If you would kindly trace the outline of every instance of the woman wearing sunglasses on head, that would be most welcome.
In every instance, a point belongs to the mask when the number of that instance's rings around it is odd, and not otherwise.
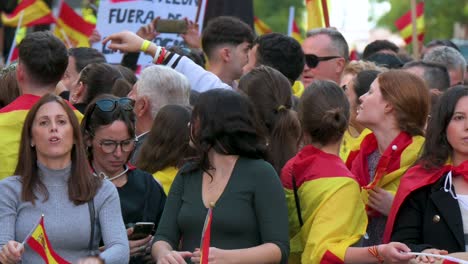
[[[190,125],[191,144],[197,151],[197,159],[181,168],[172,185],[160,224],[155,237],[152,253],[157,263],[200,263],[200,243],[208,208],[212,207],[211,238],[209,251],[206,255],[211,263],[228,263],[234,260],[238,263],[286,263],[289,251],[287,209],[284,195],[279,178],[272,166],[262,159],[265,155],[265,144],[262,137],[258,134],[254,111],[250,101],[245,97],[229,90],[215,89],[201,94],[193,110]]]
[[[429,91],[423,80],[416,76],[401,70],[391,70],[380,74],[372,83],[368,92],[360,97],[360,104],[357,111],[356,121],[373,131],[363,139],[359,150],[349,154],[347,165],[351,165],[351,171],[357,178],[362,190],[362,196],[364,200],[369,218],[369,224],[367,230],[367,237],[364,241],[364,245],[375,245],[381,243],[386,221],[396,192],[399,186],[401,176],[413,165],[419,156],[424,139],[423,134],[429,110]]]
[[[133,111],[133,101],[128,98],[120,98],[110,95],[102,95],[95,99],[87,108],[81,126],[88,152],[89,162],[92,171],[95,176],[110,180],[117,188],[119,194],[123,219],[128,231],[130,247],[131,263],[144,263],[142,255],[146,255],[152,235],[148,234],[142,238],[136,239],[133,234],[133,225],[138,222],[148,222],[153,223],[157,226],[163,210],[166,197],[161,186],[153,179],[152,175],[128,165],[129,158],[135,146],[135,115]]]
[[[102,260],[86,258],[83,263],[118,263],[123,264],[128,262],[128,243],[122,220],[118,194],[114,186],[109,182],[93,176],[89,169],[78,120],[69,105],[59,96],[49,94],[42,97],[31,109],[26,117],[22,132],[18,162],[15,175],[0,182],[0,263],[43,263],[41,256],[30,247],[22,244],[44,214],[44,224],[51,246],[60,257],[71,263],[95,253],[101,238],[107,247],[98,255]]]

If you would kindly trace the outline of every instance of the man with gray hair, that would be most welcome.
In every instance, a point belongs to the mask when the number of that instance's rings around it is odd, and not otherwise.
[[[449,73],[450,79],[450,86],[454,86],[459,84],[463,84],[464,80],[464,76],[466,68],[466,62],[462,54],[455,49],[451,47],[444,46],[440,46],[432,49],[427,53],[425,55],[423,59],[424,62],[429,62],[436,63],[444,65],[447,69]]]
[[[302,81],[305,87],[309,86],[315,79],[327,80],[332,80],[339,84],[342,76],[343,71],[349,59],[349,49],[346,40],[340,32],[331,28],[321,28],[312,30],[307,33],[307,37],[301,45],[305,55],[305,64],[302,76]]]
[[[190,84],[186,77],[170,67],[161,65],[152,65],[143,70],[139,79],[127,96],[135,101],[134,110],[136,117],[136,125],[137,143],[130,162],[135,164],[141,146],[144,141],[145,137],[150,130],[154,119],[160,109],[166,105],[172,104],[189,106]]]

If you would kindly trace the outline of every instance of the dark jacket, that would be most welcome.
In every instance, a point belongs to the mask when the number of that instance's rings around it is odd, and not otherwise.
[[[402,205],[396,218],[392,235],[391,240],[404,243],[410,247],[412,251],[419,252],[428,248],[446,249],[449,253],[465,251],[465,243],[462,218],[458,202],[449,192],[444,191],[445,176],[432,185],[426,186],[413,192]],[[455,191],[452,186],[453,194]]]

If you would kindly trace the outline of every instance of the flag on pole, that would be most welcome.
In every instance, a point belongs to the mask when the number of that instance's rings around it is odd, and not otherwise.
[[[12,62],[18,59],[19,55],[19,50],[17,46],[17,43],[19,43],[18,38],[18,34],[21,28],[22,21],[24,17],[24,11],[21,11],[19,15],[19,18],[18,23],[16,28],[14,37],[12,43],[9,53],[6,63],[6,65],[8,65]]]
[[[62,1],[57,20],[57,24],[54,31],[54,35],[63,41],[69,48],[74,47],[89,47],[89,37],[92,33],[96,25],[86,21],[79,15],[64,1]]]
[[[295,10],[294,6],[290,6],[289,12],[288,31],[288,35],[296,40],[300,43],[302,43],[303,40],[302,37],[300,30],[296,23],[295,18]]]
[[[211,233],[212,213],[214,205],[210,204],[210,208],[208,210],[205,220],[204,227],[202,233],[201,244],[200,248],[201,252],[201,259],[200,263],[203,264],[208,264],[209,251],[210,245]]]
[[[2,14],[2,21],[4,25],[12,27],[17,27],[20,19],[20,15],[23,11],[24,15],[24,18],[19,26],[25,26],[44,25],[51,24],[55,22],[55,20],[50,9],[44,1],[40,0],[23,0],[15,9],[11,14]]]
[[[324,27],[328,27],[330,26],[329,19],[329,9],[328,0],[306,0],[307,20],[307,30]]]
[[[47,236],[44,224],[44,215],[42,215],[38,224],[34,228],[30,234],[22,244],[26,243],[37,253],[38,253],[47,264],[71,264],[59,256],[52,248]]]
[[[410,10],[398,19],[395,23],[395,25],[400,32],[400,34],[404,40],[406,44],[411,43],[412,39],[412,27],[411,10]],[[416,6],[416,19],[417,37],[419,41],[423,41],[424,37],[425,30],[424,13],[424,2],[419,2]]]
[[[272,32],[271,28],[267,25],[261,20],[257,17],[254,17],[254,27],[255,31],[258,36],[265,34],[270,33]]]

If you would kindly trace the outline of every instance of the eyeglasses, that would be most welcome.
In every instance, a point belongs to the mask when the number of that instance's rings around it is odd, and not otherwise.
[[[332,59],[341,58],[341,56],[328,56],[320,57],[313,54],[305,54],[305,61],[308,67],[310,68],[314,68],[322,61],[327,61]]]
[[[134,102],[132,99],[125,97],[117,99],[103,99],[96,101],[95,106],[97,106],[101,111],[106,112],[110,112],[114,111],[117,107],[117,105],[121,106],[122,109],[128,111],[132,111],[133,109]]]
[[[122,141],[104,140],[100,141],[99,144],[103,152],[107,154],[114,153],[118,146],[120,145],[121,151],[124,152],[130,152],[134,149],[135,145],[135,139],[128,139]]]

